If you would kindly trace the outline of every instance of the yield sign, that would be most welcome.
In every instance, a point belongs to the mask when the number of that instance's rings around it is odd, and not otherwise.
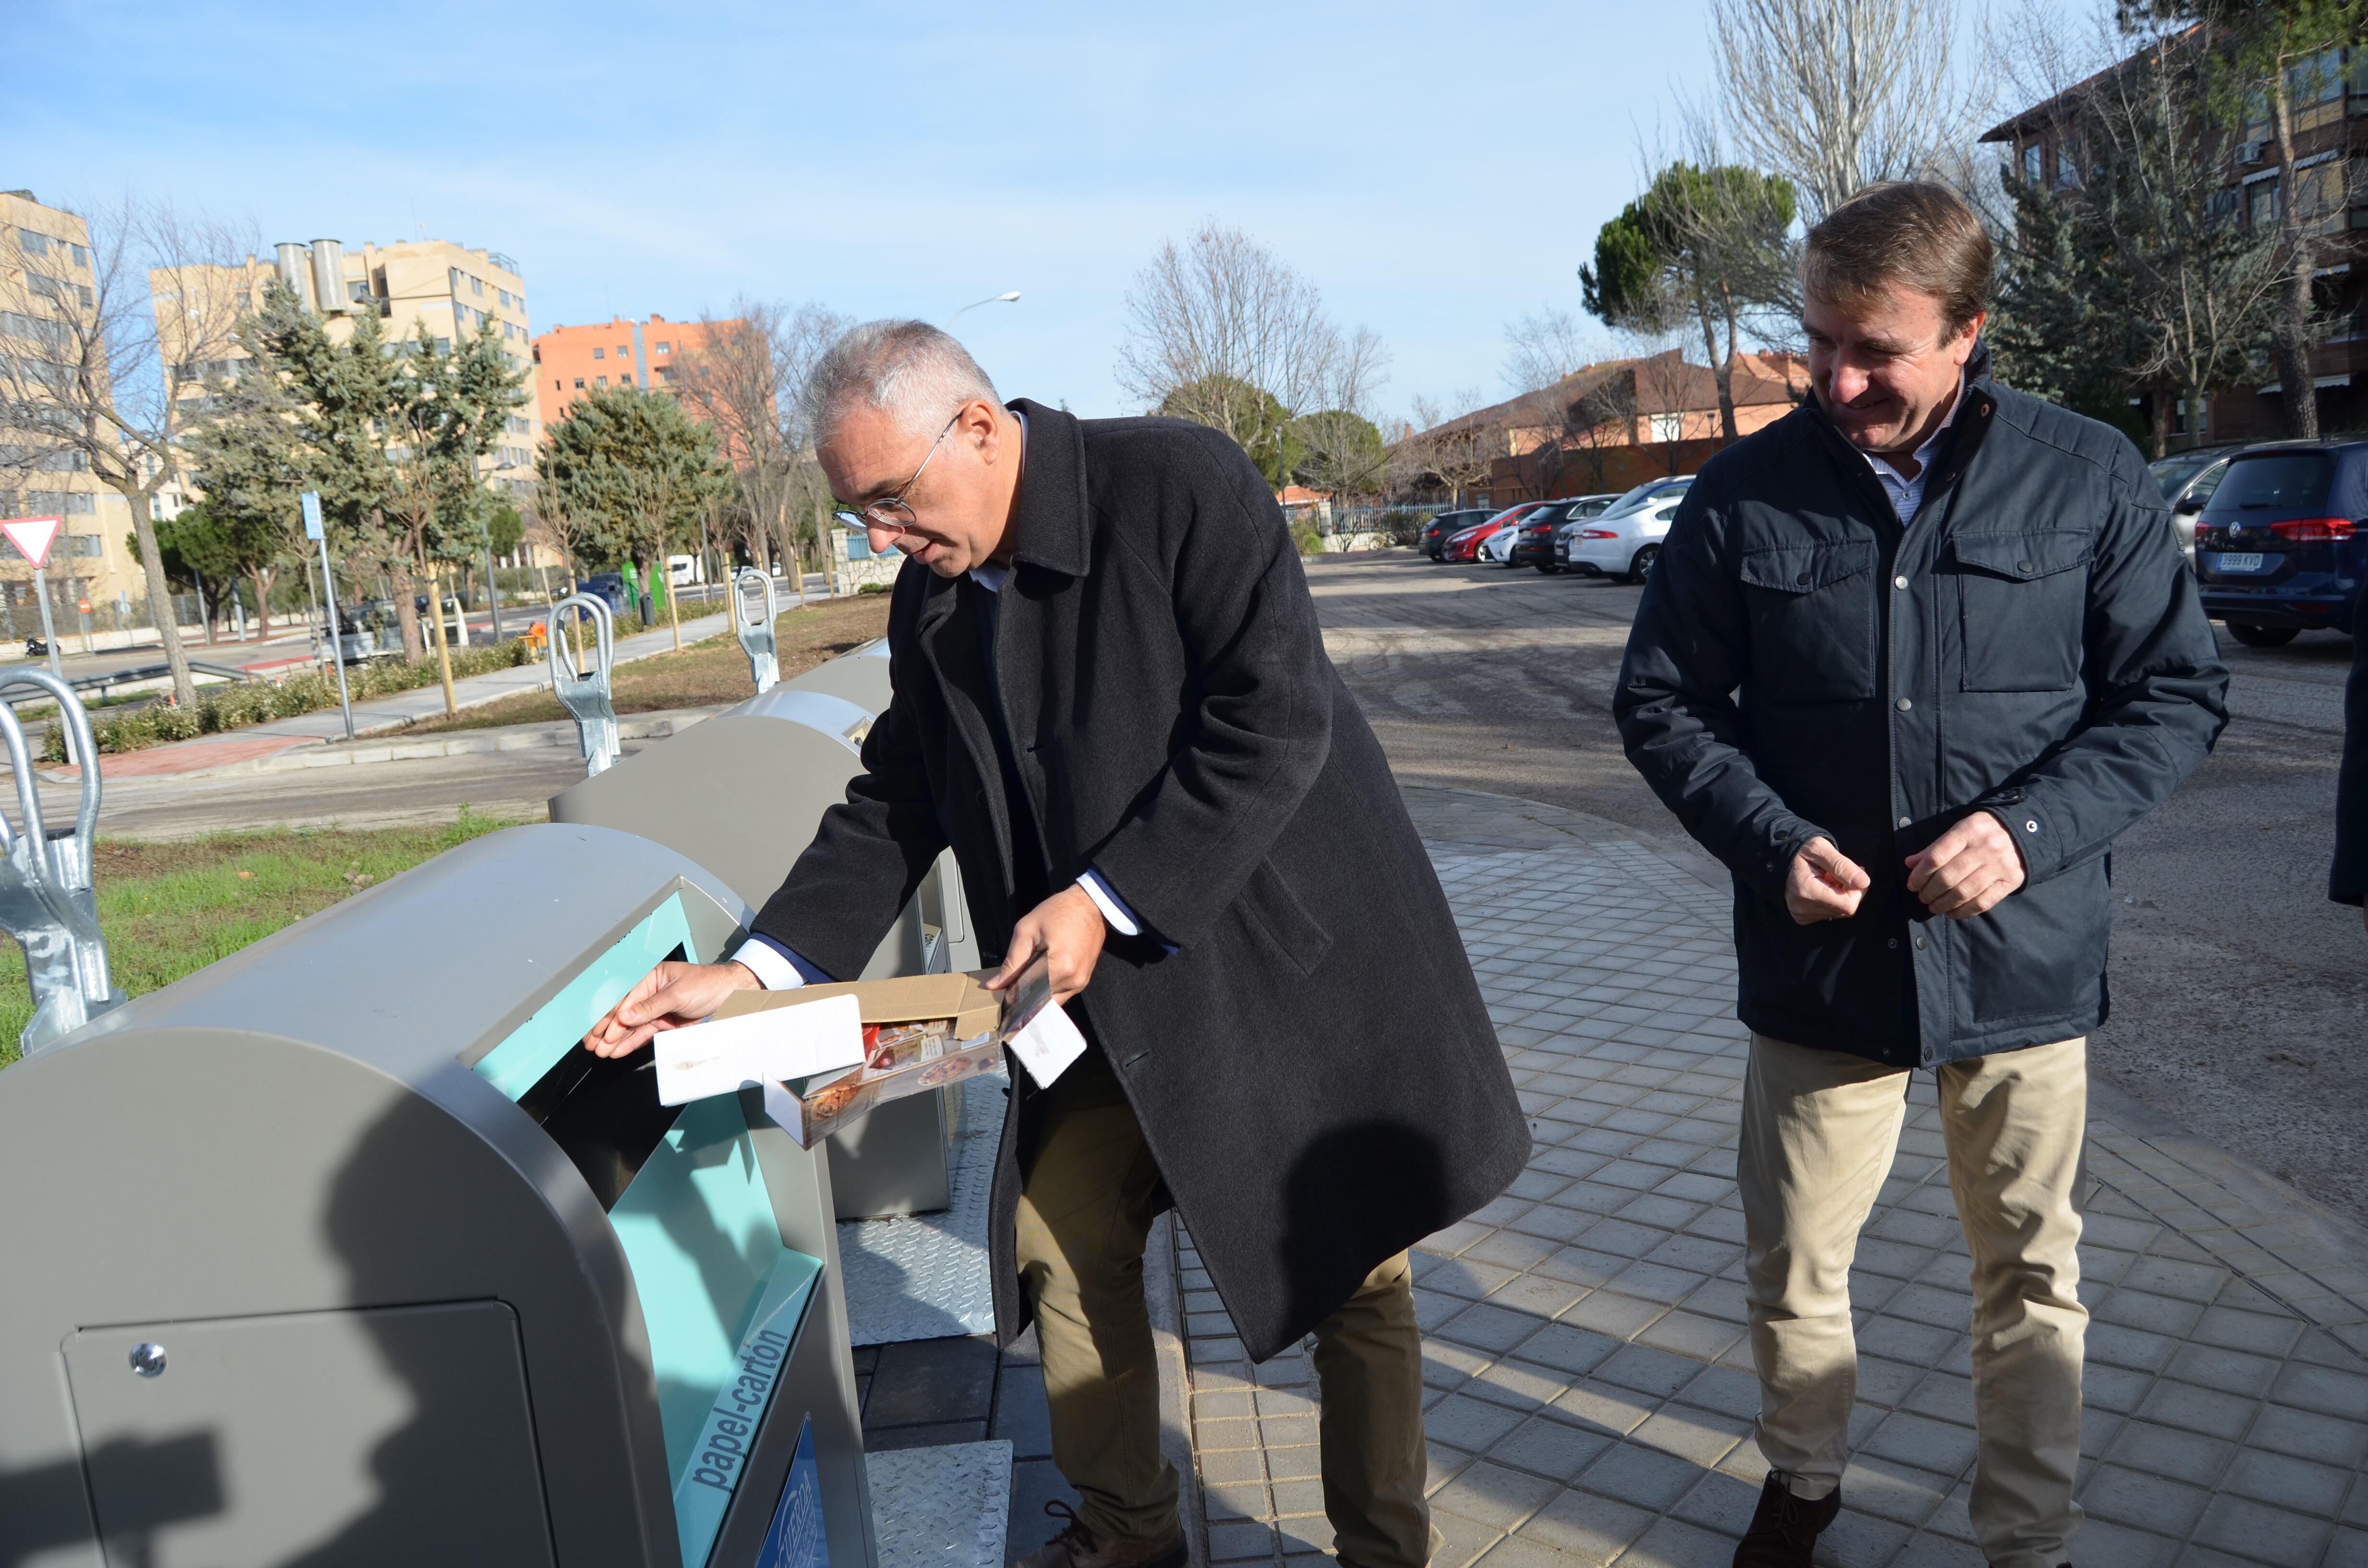
[[[56,534],[62,526],[63,518],[57,517],[36,517],[0,520],[0,530],[36,570],[42,567]]]

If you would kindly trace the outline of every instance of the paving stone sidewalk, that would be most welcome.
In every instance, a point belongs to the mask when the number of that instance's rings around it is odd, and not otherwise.
[[[1734,1017],[1728,892],[1606,823],[1495,795],[1413,788],[1406,794],[1456,912],[1536,1136],[1531,1165],[1504,1197],[1417,1252],[1435,1524],[1447,1540],[1436,1568],[1580,1562],[1725,1568],[1766,1472],[1748,1431],[1756,1403],[1741,1290],[1742,1217],[1732,1177],[1747,1036]],[[2368,1278],[2357,1232],[2100,1086],[2092,1103],[2082,1297],[2091,1309],[2080,1496],[2089,1521],[2074,1544],[2081,1568],[2146,1564],[2368,1565]],[[1819,1561],[1839,1564],[1978,1564],[1965,1508],[1975,1451],[1969,1376],[1969,1264],[1951,1199],[1930,1077],[1918,1075],[1897,1157],[1861,1244],[1852,1279],[1861,1361],[1846,1513],[1821,1542]],[[1331,1540],[1322,1511],[1313,1379],[1304,1349],[1250,1367],[1190,1242],[1178,1233],[1192,1419],[1212,1563],[1312,1562]]]

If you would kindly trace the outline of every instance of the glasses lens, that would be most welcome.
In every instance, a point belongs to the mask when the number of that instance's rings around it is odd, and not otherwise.
[[[845,507],[835,508],[832,515],[835,521],[844,526],[860,528],[867,526],[867,521],[863,515],[852,509]]]

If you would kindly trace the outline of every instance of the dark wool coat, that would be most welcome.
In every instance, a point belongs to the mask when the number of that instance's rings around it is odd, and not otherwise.
[[[2203,760],[2226,721],[2226,674],[2157,489],[2131,442],[2105,426],[1991,383],[1978,360],[1915,517],[1903,529],[1867,460],[1812,402],[1710,460],[1678,512],[1637,612],[1613,707],[1629,756],[1691,834],[1734,871],[1740,1020],[1770,1037],[1902,1066],[1928,1065],[2083,1035],[2105,1019],[2111,845]],[[1992,811],[2021,846],[2028,881],[1987,914],[1964,921],[1932,917],[1906,886],[1905,860],[1973,811]],[[1786,914],[1782,888],[1794,852],[1816,835],[1827,835],[1873,879],[1857,916],[1803,927]]]
[[[2357,905],[2368,898],[2368,589],[2363,590],[2353,615],[2353,665],[2347,687],[2345,739],[2338,787],[2336,849],[2329,880],[2329,896],[2337,902]]]
[[[861,773],[754,925],[833,974],[856,973],[944,846],[952,845],[985,954],[998,961],[1030,887],[1059,890],[1092,866],[1165,944],[1111,937],[1088,990],[1071,1006],[1108,1057],[1249,1355],[1262,1360],[1310,1331],[1382,1260],[1494,1199],[1527,1162],[1529,1131],[1445,899],[1375,739],[1327,658],[1300,564],[1272,493],[1235,444],[1210,428],[1160,418],[1085,421],[1022,401],[1028,429],[1013,573],[999,595],[994,659],[1006,720],[1045,864],[1016,869],[972,597],[986,590],[907,563],[894,585],[888,633],[894,699],[866,738]],[[1032,1088],[1017,1068],[993,1201],[996,1316],[1007,1342],[1027,1324],[1011,1249]]]

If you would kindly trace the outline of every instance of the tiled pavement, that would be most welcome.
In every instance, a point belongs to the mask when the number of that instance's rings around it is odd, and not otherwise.
[[[1536,1134],[1531,1166],[1503,1199],[1423,1245],[1416,1264],[1429,1394],[1430,1483],[1444,1568],[1522,1568],[1555,1562],[1724,1565],[1765,1471],[1748,1433],[1757,1397],[1743,1329],[1741,1215],[1732,1179],[1746,1035],[1734,1017],[1727,892],[1600,822],[1501,797],[1417,789],[1407,795],[1454,906]],[[2091,1307],[2081,1496],[2090,1520],[2075,1545],[2082,1568],[2158,1563],[2368,1564],[2368,1282],[2354,1237],[2275,1187],[2100,1088],[2093,1107],[2082,1296]],[[1845,1514],[1821,1542],[1820,1561],[1850,1564],[1978,1563],[1964,1513],[1973,1457],[1966,1276],[1928,1075],[1910,1088],[1911,1117],[1853,1271],[1862,1369]],[[1303,1352],[1249,1367],[1187,1237],[1178,1239],[1193,1426],[1212,1562],[1307,1562],[1326,1548],[1311,1374]]]

